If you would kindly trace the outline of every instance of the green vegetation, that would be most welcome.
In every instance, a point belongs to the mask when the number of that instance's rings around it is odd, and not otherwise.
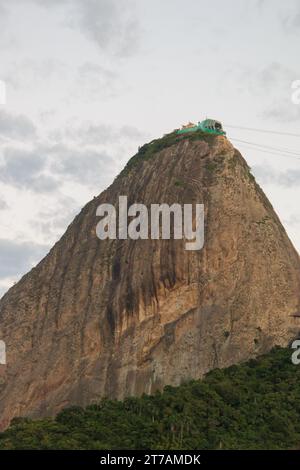
[[[228,166],[230,170],[235,172],[237,165],[238,160],[235,155],[234,157],[230,158],[230,160],[228,160]]]
[[[208,174],[212,175],[216,173],[217,172],[221,172],[224,167],[224,156],[220,154],[221,155],[216,156],[213,160],[207,160],[205,163],[205,169],[207,170]]]
[[[244,170],[245,174],[244,172],[246,178],[251,182],[255,182],[255,178],[251,172],[251,168],[248,166],[246,166]]]
[[[214,172],[218,167],[217,163],[212,161],[208,161],[205,166],[208,171],[210,172]]]
[[[186,184],[182,181],[180,180],[175,180],[174,185],[178,187],[184,187],[185,185]]]
[[[156,139],[146,144],[139,148],[138,152],[130,159],[125,167],[119,175],[127,175],[131,170],[133,168],[142,161],[148,160],[154,156],[158,152],[175,144],[184,140],[188,140],[192,141],[199,140],[204,140],[211,143],[216,136],[208,134],[200,130],[189,134],[190,133],[179,135],[177,134],[176,130],[171,133],[165,134],[162,138]]]
[[[137,398],[128,398],[121,402],[106,399],[85,409],[74,407],[62,411],[55,420],[47,419],[33,421],[20,418],[13,420],[10,428],[0,435],[0,449],[205,449],[279,449],[296,448],[300,441],[300,367],[291,363],[291,349],[275,348],[271,353],[244,364],[210,372],[202,381],[191,381],[178,387],[166,387],[163,393]]]
[[[263,225],[267,223],[271,220],[271,217],[269,216],[264,216],[262,219],[256,222],[254,222],[258,225]]]

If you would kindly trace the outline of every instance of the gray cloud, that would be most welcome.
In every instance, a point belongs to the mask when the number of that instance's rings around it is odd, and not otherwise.
[[[0,5],[0,21],[2,25],[2,21],[5,14],[6,16],[6,10],[3,4],[1,2]]]
[[[264,184],[273,184],[281,186],[286,188],[299,187],[300,183],[300,170],[290,169],[280,172],[275,170],[271,167],[266,164],[264,165],[256,165],[252,167],[253,174],[257,179],[259,183]]]
[[[49,204],[48,208],[43,210],[38,213],[37,217],[31,220],[30,224],[34,230],[46,236],[48,240],[55,240],[62,235],[74,218],[80,211],[80,207],[76,201],[73,198],[65,196],[61,196],[55,200],[55,206]]]
[[[86,94],[92,95],[94,97],[100,96],[104,98],[116,96],[117,90],[117,81],[118,75],[112,70],[97,64],[90,62],[84,62],[78,69],[78,91],[81,95]]]
[[[51,155],[50,168],[51,173],[62,177],[66,180],[88,185],[99,185],[100,188],[104,181],[107,181],[110,172],[114,167],[114,159],[105,152],[101,152],[87,149],[79,150],[70,148],[63,144],[59,144],[49,149],[49,154]]]
[[[66,138],[83,145],[105,145],[111,143],[117,144],[126,141],[144,141],[147,135],[142,131],[133,126],[123,126],[118,129],[114,128],[110,125],[86,122],[80,126],[68,127],[64,131],[59,133],[56,137],[60,139]]]
[[[39,193],[48,193],[58,191],[60,185],[66,182],[72,182],[96,188],[103,188],[117,172],[118,166],[117,160],[104,149],[108,146],[121,149],[125,146],[137,145],[145,139],[144,133],[132,126],[123,126],[118,129],[105,124],[86,122],[78,126],[70,125],[63,129],[56,130],[49,135],[49,141],[43,143],[33,140],[32,149],[21,149],[13,144],[6,145],[2,152],[2,164],[0,168],[0,181],[18,188],[25,189]]]
[[[49,1],[41,0],[22,0],[22,4],[26,1],[30,3],[34,3],[42,7],[49,8],[59,8],[66,7],[66,17],[65,24],[74,29],[79,30],[84,34],[86,38],[93,41],[100,50],[110,51],[115,55],[125,57],[129,56],[136,52],[139,39],[139,26],[134,14],[135,6],[133,0],[120,1],[114,0],[53,0]],[[6,1],[0,0],[0,7],[8,9]],[[14,3],[18,4],[20,0],[10,0],[10,4]]]
[[[3,0],[0,0],[0,29],[1,33],[0,38],[0,47],[2,48],[7,47],[10,41],[7,36],[6,24],[7,14],[7,10],[6,8]]]
[[[276,95],[290,92],[291,82],[297,78],[297,73],[293,70],[275,61],[274,61],[261,68],[255,68],[248,66],[244,66],[240,65],[237,78],[243,84],[243,88],[248,89],[252,94],[265,96],[268,93],[276,93]]]
[[[0,298],[3,296],[8,289],[9,288],[1,287],[0,285]]]
[[[7,209],[9,207],[5,200],[4,200],[0,198],[0,211],[3,210]]]
[[[286,83],[290,84],[295,75],[293,71],[285,67],[277,62],[273,62],[268,65],[258,72],[258,79],[260,83],[264,89],[274,88]]]
[[[122,56],[128,56],[132,54],[136,51],[139,36],[138,31],[139,30],[137,21],[134,17],[134,5],[132,1],[122,2],[114,0],[87,0],[83,1],[77,0],[72,3],[72,16],[70,21],[70,25],[75,28],[79,27],[88,39],[93,40],[100,49],[110,49],[116,54]]]
[[[79,73],[82,78],[86,78],[90,80],[93,77],[98,79],[104,77],[107,81],[109,80],[110,81],[116,78],[116,73],[111,70],[104,67],[100,65],[90,62],[84,62],[79,68]]]
[[[300,183],[300,170],[294,170],[289,169],[291,170],[287,170],[278,176],[278,184],[282,186],[288,187],[299,187]]]
[[[246,89],[254,97],[259,98],[265,107],[257,114],[264,119],[270,119],[274,121],[290,123],[299,121],[300,115],[300,105],[295,105],[292,101],[292,90],[291,86],[293,81],[299,78],[298,72],[275,61],[257,70],[247,66],[241,67],[241,72],[239,72],[240,80],[243,85],[243,90]]]
[[[22,275],[32,266],[38,262],[41,258],[47,254],[49,247],[45,245],[34,244],[27,242],[20,242],[4,239],[0,239],[0,278],[7,278]]]
[[[42,174],[46,166],[46,155],[42,156],[38,149],[31,151],[14,148],[6,148],[3,153],[4,160],[4,164],[1,168],[0,177],[1,182],[7,183],[19,188],[29,189],[40,193],[53,191],[58,188],[59,182],[52,177],[54,176]]]
[[[116,133],[111,126],[103,124],[90,123],[86,123],[78,127],[70,127],[66,129],[65,128],[64,137],[80,144],[87,145],[95,145],[99,144],[101,145],[105,145],[114,141],[116,137]]]
[[[283,220],[284,224],[291,227],[298,227],[300,224],[300,218],[299,214],[296,214],[294,213],[287,218]]]
[[[273,168],[268,165],[269,164],[266,164],[262,165],[254,165],[250,168],[253,174],[260,184],[269,184],[276,183],[277,177],[277,175]]]
[[[276,62],[273,62],[263,69],[258,76],[258,80],[262,90],[272,93],[272,102],[260,114],[263,119],[271,119],[280,122],[287,122],[289,123],[299,121],[300,117],[300,106],[295,105],[292,101],[292,93],[291,84],[298,76],[296,72]]]
[[[285,31],[288,32],[294,32],[299,33],[300,27],[300,8],[299,3],[298,1],[294,3],[294,7],[292,11],[291,9],[288,14],[286,14],[283,16],[281,16],[281,22]]]
[[[57,145],[38,147],[31,151],[9,148],[4,149],[4,164],[1,168],[0,177],[0,181],[18,188],[30,190],[39,193],[47,193],[57,191],[62,181],[70,181],[76,183],[87,185],[101,185],[104,179],[106,181],[113,166],[113,159],[104,152],[100,153],[95,151],[85,149],[81,150],[74,149],[62,144]]]
[[[298,123],[300,119],[300,106],[292,103],[290,95],[285,98],[280,99],[267,107],[260,115],[265,119],[271,119],[278,122],[282,122],[293,123],[293,122]]]
[[[13,115],[3,110],[0,113],[0,138],[8,138],[18,140],[26,140],[30,139],[34,137],[36,133],[36,129],[34,125],[30,119],[23,115]]]
[[[63,62],[52,58],[46,58],[39,61],[27,58],[21,61],[15,61],[11,63],[7,72],[2,77],[6,82],[9,85],[15,88],[26,87],[27,91],[35,88],[37,80],[41,83],[39,84],[45,83],[49,84],[50,80],[56,76],[59,78],[66,75],[68,68]]]

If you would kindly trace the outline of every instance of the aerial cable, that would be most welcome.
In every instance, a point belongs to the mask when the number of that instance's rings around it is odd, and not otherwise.
[[[300,153],[295,151],[290,150],[282,147],[275,147],[263,144],[255,143],[239,139],[235,138],[230,139],[235,141],[243,143],[252,145],[258,147],[262,147],[266,149],[273,150],[280,152],[287,153],[295,156],[299,156],[300,158]]]
[[[300,134],[284,132],[268,130],[262,129],[245,127],[232,125],[224,124],[224,127],[229,127],[237,129],[245,130],[249,131],[253,131],[257,132],[273,134],[289,136],[298,137],[300,137]]]
[[[299,160],[300,160],[300,156],[298,157],[295,155],[285,154],[279,151],[278,152],[273,150],[268,150],[264,148],[255,147],[251,147],[251,142],[250,144],[246,144],[242,143],[242,147],[243,146],[249,149],[258,151],[259,152],[270,154],[274,156],[278,156],[292,158]],[[231,140],[235,140],[237,139],[233,139]]]

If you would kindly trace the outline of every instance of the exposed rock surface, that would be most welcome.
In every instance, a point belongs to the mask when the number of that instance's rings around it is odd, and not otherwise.
[[[106,191],[87,204],[46,258],[7,293],[0,301],[0,338],[5,340],[7,348],[7,366],[0,366],[0,422],[3,429],[13,416],[28,415],[35,417],[54,414],[64,407],[75,404],[86,405],[103,396],[120,398],[132,394],[150,393],[168,384],[176,385],[189,378],[198,378],[211,369],[243,361],[267,351],[276,344],[287,345],[300,331],[300,319],[293,316],[300,311],[300,267],[299,258],[271,205],[253,178],[245,161],[224,136],[205,140],[182,139],[122,173]],[[185,251],[185,240],[99,240],[96,236],[96,207],[103,202],[117,203],[119,195],[128,195],[128,203],[144,203],[149,207],[151,203],[205,203],[205,245],[201,251]]]

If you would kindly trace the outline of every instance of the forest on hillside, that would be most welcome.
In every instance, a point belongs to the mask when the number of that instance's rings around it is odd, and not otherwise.
[[[204,449],[289,449],[298,448],[300,441],[300,367],[291,363],[291,350],[277,347],[268,354],[240,365],[235,365],[223,370],[216,369],[206,375],[203,380],[194,380],[177,387],[166,386],[162,393],[157,392],[154,396],[143,395],[139,398],[127,398],[122,401],[104,399],[85,408],[74,407],[63,410],[53,419],[32,420],[25,418],[15,418],[8,429],[0,435],[0,449],[177,449],[181,450]]]

